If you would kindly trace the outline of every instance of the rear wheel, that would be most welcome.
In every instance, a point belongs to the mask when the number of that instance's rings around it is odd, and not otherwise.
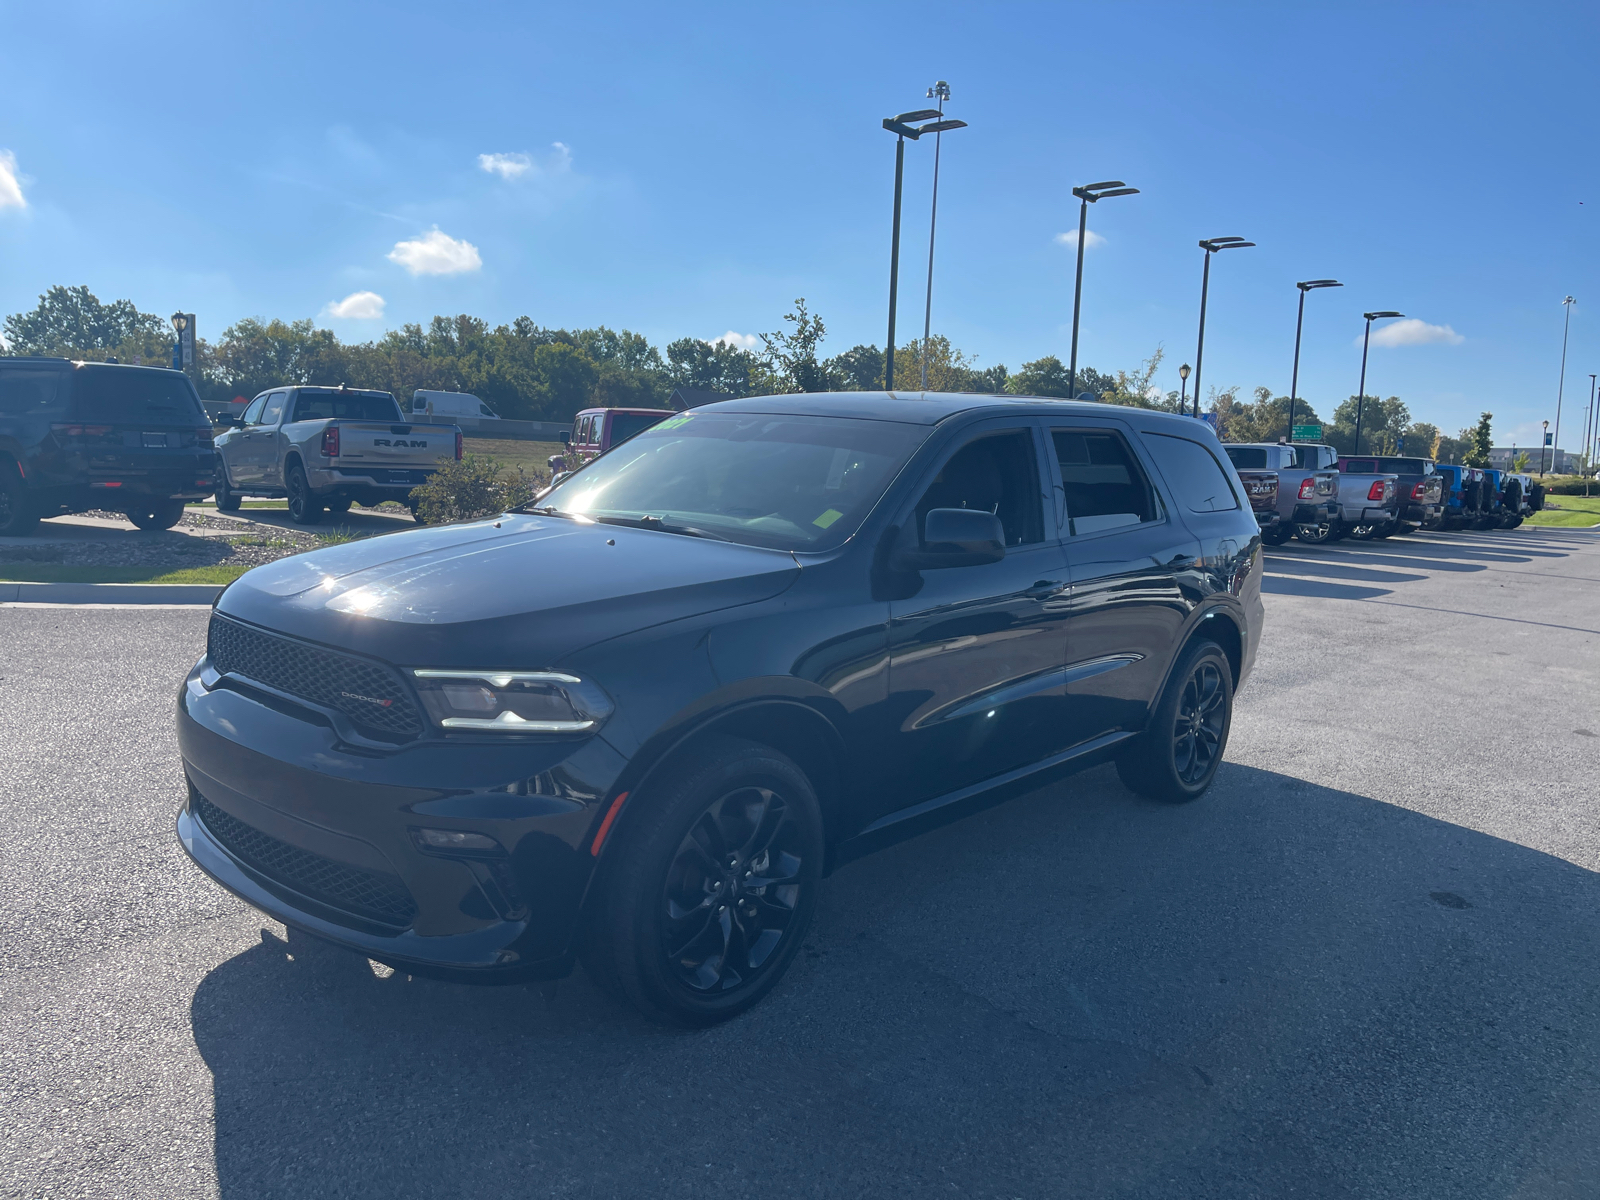
[[[127,518],[138,528],[146,531],[167,530],[177,525],[183,516],[184,504],[183,500],[154,500],[126,511]]]
[[[1308,544],[1322,544],[1335,539],[1335,525],[1326,523],[1321,524],[1301,524],[1296,527],[1294,535],[1298,540]]]
[[[1115,761],[1119,777],[1130,790],[1152,799],[1180,804],[1197,798],[1211,785],[1224,754],[1230,726],[1233,693],[1231,669],[1223,650],[1214,642],[1204,640],[1193,643],[1184,653],[1149,721],[1147,728]]]
[[[1501,528],[1510,529],[1518,528],[1523,523],[1524,519],[1520,514],[1506,519],[1502,524]]]
[[[822,812],[808,779],[793,761],[769,747],[738,739],[718,739],[704,754],[631,802],[641,810],[618,831],[619,842],[608,852],[583,951],[584,966],[601,985],[657,1021],[707,1027],[748,1009],[774,987],[797,953],[813,913],[824,851]]]
[[[285,479],[289,512],[292,520],[299,524],[315,525],[323,519],[323,505],[311,492],[303,467],[298,463],[291,463],[287,470]]]
[[[14,463],[0,459],[0,536],[23,537],[33,533],[40,518],[26,485]]]
[[[1349,527],[1348,536],[1356,540],[1369,540],[1374,537],[1377,526],[1370,524],[1359,524]]]

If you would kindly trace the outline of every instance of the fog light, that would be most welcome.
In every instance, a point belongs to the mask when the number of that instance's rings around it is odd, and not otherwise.
[[[414,829],[411,834],[421,849],[451,852],[490,853],[501,852],[502,848],[496,840],[486,835],[471,832],[437,829]]]

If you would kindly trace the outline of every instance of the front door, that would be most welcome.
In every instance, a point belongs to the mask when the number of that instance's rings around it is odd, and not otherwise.
[[[261,418],[261,427],[253,432],[256,440],[252,443],[252,453],[259,456],[261,486],[269,488],[282,488],[284,484],[282,465],[283,455],[279,426],[286,415],[285,409],[289,395],[288,391],[274,391],[269,397]]]
[[[246,408],[241,419],[242,426],[229,431],[219,442],[219,452],[223,460],[229,481],[236,490],[260,484],[259,442],[256,438],[261,413],[268,397],[264,394],[253,400]]]
[[[928,481],[902,536],[920,540],[927,512],[935,508],[976,508],[999,515],[1005,532],[1006,557],[998,563],[921,571],[913,596],[890,601],[890,703],[892,716],[887,776],[894,782],[874,804],[876,817],[954,791],[1047,756],[1060,746],[1059,710],[1064,698],[1058,672],[1063,660],[1067,581],[1062,553],[1044,504],[1042,442],[1032,421],[988,422],[965,438]]]

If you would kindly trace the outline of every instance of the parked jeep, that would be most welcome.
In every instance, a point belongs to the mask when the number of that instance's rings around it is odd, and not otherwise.
[[[26,536],[42,518],[101,508],[122,512],[140,529],[169,529],[180,520],[185,504],[212,494],[214,457],[212,429],[189,378],[170,369],[69,361],[63,358],[0,357],[0,536]]]
[[[576,416],[572,433],[562,435],[562,442],[566,448],[561,454],[550,456],[548,463],[552,476],[572,471],[646,429],[676,414],[674,409],[618,408],[592,408],[580,411]]]

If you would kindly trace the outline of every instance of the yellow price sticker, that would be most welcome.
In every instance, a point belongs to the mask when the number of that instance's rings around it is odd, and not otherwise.
[[[813,524],[823,529],[827,529],[844,515],[841,512],[830,508],[814,520]]]

